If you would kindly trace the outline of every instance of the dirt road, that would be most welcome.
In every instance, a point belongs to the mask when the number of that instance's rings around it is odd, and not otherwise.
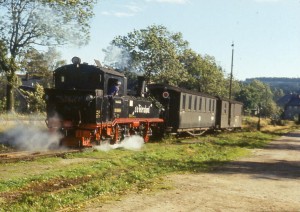
[[[296,131],[273,141],[266,149],[255,149],[252,156],[229,163],[221,167],[210,173],[205,173],[181,175],[172,175],[167,177],[175,189],[162,191],[151,194],[133,194],[124,198],[120,201],[102,205],[95,205],[87,209],[87,211],[154,211],[234,211],[300,211],[300,131]]]

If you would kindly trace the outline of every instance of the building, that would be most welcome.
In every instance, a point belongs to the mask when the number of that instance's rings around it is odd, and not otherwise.
[[[35,92],[35,86],[38,82],[39,84],[42,82],[42,78],[40,77],[36,77],[34,76],[32,77],[28,74],[24,74],[26,75],[17,75],[18,77],[21,81],[21,85],[16,89],[16,94],[15,92],[16,98],[15,111],[17,112],[24,113],[28,112],[29,105],[27,99],[27,97],[20,91],[22,90],[26,91]]]
[[[289,101],[285,106],[284,108],[283,119],[293,120],[297,120],[300,121],[300,96],[299,94],[295,94],[293,95],[292,95]]]

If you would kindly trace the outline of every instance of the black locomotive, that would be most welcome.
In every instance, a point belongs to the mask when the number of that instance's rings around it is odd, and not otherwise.
[[[127,95],[127,79],[124,74],[112,69],[103,67],[85,64],[81,64],[78,56],[72,59],[73,64],[63,66],[55,70],[53,76],[55,87],[51,89],[45,89],[45,93],[47,117],[46,122],[49,129],[55,131],[60,131],[64,137],[60,140],[62,145],[71,146],[91,146],[99,143],[105,139],[111,139],[114,143],[118,142],[125,137],[135,134],[143,136],[145,142],[147,142],[153,131],[160,134],[166,131],[174,133],[186,132],[193,134],[209,129],[237,128],[241,128],[241,120],[242,104],[237,102],[183,89],[168,85],[156,84],[145,85],[144,81],[140,80],[138,84],[136,95]],[[117,90],[117,95],[111,95],[110,88],[116,84],[120,85]]]

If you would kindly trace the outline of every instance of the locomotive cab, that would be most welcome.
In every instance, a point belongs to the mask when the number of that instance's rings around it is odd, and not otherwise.
[[[75,64],[66,65],[59,68],[55,70],[53,75],[54,81],[54,85],[55,89],[70,90],[96,90],[94,89],[102,90],[105,95],[108,91],[109,87],[113,85],[117,81],[121,82],[119,94],[122,95],[127,93],[127,80],[123,73],[121,73],[109,68],[95,66],[89,65],[85,63],[82,64],[78,63],[73,63]]]

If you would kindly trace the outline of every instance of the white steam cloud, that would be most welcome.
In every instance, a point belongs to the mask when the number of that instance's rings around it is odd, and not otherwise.
[[[46,131],[33,126],[18,126],[10,129],[4,133],[3,134],[0,143],[4,143],[3,144],[12,146],[17,149],[21,150],[32,151],[39,151],[48,150],[54,148],[58,148],[59,144],[59,141],[61,137],[58,133]]]
[[[120,48],[112,45],[103,50],[105,53],[104,63],[114,68],[124,69],[124,68],[128,67],[128,64],[130,60],[130,54],[123,49]]]
[[[101,145],[93,147],[96,149],[102,151],[108,151],[119,148],[122,148],[130,150],[139,150],[143,147],[144,143],[144,139],[140,136],[138,135],[134,135],[126,138],[118,144],[116,144],[110,145],[110,144],[106,142],[101,144]]]

